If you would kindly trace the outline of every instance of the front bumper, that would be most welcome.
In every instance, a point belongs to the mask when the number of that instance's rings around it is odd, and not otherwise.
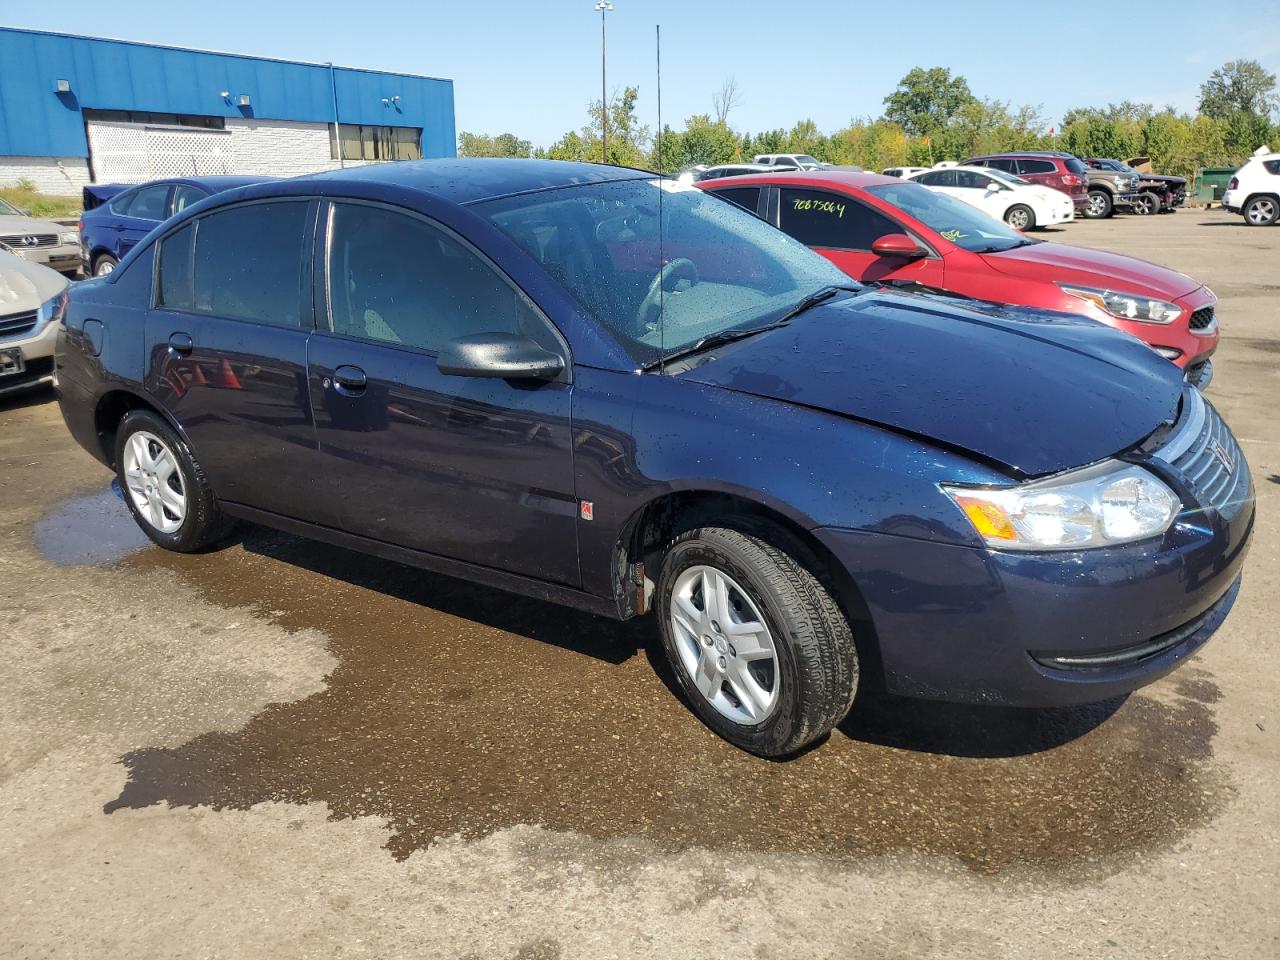
[[[22,370],[18,372],[0,372],[0,396],[6,395],[40,387],[54,382],[53,357],[60,323],[46,322],[29,333],[7,338],[0,338],[0,354],[16,354],[21,358]]]
[[[74,244],[61,244],[49,247],[15,248],[14,252],[27,261],[44,265],[65,274],[75,274],[80,271],[83,257],[80,243]]]
[[[1255,508],[1251,479],[1242,477],[1244,494],[1223,509],[1199,508],[1185,488],[1183,513],[1161,540],[1093,550],[1018,554],[863,531],[823,528],[814,532],[847,569],[861,595],[876,635],[888,690],[899,694],[930,699],[1038,707],[1094,702],[1126,694],[1165,675],[1206,642],[1223,621],[1234,603],[1253,528]],[[1238,469],[1249,470],[1241,457]]]
[[[1131,206],[1141,195],[1140,190],[1128,193],[1120,194],[1116,194],[1113,199],[1114,206]]]

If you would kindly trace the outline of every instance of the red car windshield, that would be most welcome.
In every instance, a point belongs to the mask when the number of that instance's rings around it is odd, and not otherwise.
[[[1036,243],[1005,224],[957,199],[912,182],[869,186],[866,191],[887,201],[933,229],[943,238],[968,251],[978,253],[997,252]]]

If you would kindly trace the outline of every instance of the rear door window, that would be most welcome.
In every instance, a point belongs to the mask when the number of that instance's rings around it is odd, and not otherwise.
[[[780,226],[784,231],[809,247],[870,251],[873,241],[887,234],[901,232],[902,228],[887,218],[847,196],[823,191],[787,189],[781,189]]]
[[[307,219],[308,200],[283,200],[247,204],[215,212],[198,220],[193,271],[195,311],[278,326],[297,327],[301,325],[304,230]]]
[[[1012,173],[1016,172],[1016,161],[1009,158],[994,158],[986,161],[981,165],[992,167],[992,168]]]
[[[155,221],[165,220],[169,189],[169,185],[157,185],[139,190],[131,198],[126,211],[121,211],[113,206],[115,210],[133,218]]]
[[[753,213],[757,213],[761,189],[757,187],[734,187],[736,188],[721,189],[713,191],[714,195],[731,202]]]

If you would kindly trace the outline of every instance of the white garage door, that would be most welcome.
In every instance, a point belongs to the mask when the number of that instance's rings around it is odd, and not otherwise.
[[[89,121],[86,125],[94,177],[97,182],[139,183],[167,177],[228,174],[232,172],[233,155],[230,131],[111,122]]]

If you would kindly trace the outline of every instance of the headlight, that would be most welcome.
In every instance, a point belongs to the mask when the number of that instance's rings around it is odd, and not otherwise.
[[[69,285],[60,294],[46,301],[39,306],[37,313],[37,326],[42,329],[48,322],[59,323],[63,320],[69,300]]]
[[[1058,284],[1062,291],[1092,304],[1113,317],[1151,323],[1170,324],[1182,314],[1180,307],[1166,301],[1130,294],[1101,289]]]
[[[59,241],[60,245],[79,245],[79,234],[75,231],[67,231],[59,234]]]
[[[1101,464],[1046,479],[1003,488],[977,488],[942,486],[945,493],[959,506],[981,537],[991,547],[1006,550],[1073,550],[1126,543],[1159,536],[1168,528],[1182,506],[1176,496],[1163,482],[1144,468],[1108,460]]]

